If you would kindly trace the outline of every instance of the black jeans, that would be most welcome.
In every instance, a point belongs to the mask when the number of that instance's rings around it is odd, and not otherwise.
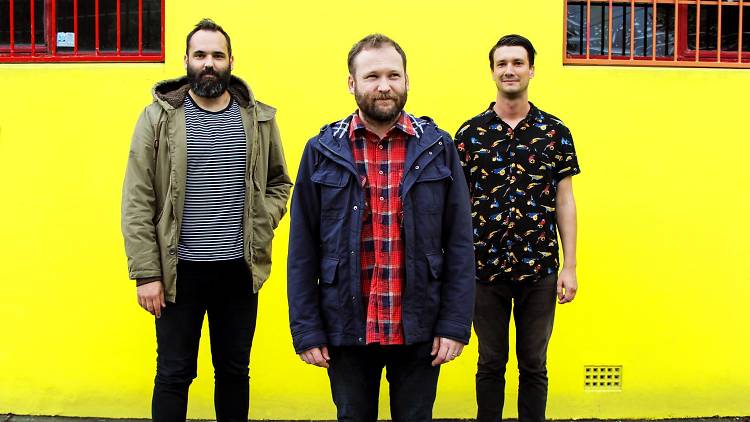
[[[389,383],[391,414],[393,422],[425,422],[432,421],[432,410],[435,400],[440,366],[430,366],[433,358],[430,354],[432,342],[405,346],[381,346],[377,345],[329,347],[330,359],[328,373],[330,380],[333,400],[337,408],[337,421],[372,422],[377,421],[379,393],[382,370],[386,367],[386,377]]]
[[[518,411],[519,421],[544,421],[548,386],[546,363],[547,349],[553,328],[556,294],[556,275],[551,275],[533,282],[502,282],[491,284],[477,283],[474,327],[478,338],[479,350],[478,368],[476,376],[477,422],[497,422],[501,420],[504,402],[505,372],[509,350],[509,323],[512,309],[516,330],[516,352],[519,370]]]
[[[256,321],[258,298],[252,288],[252,276],[244,261],[240,259],[229,261],[203,262],[179,261],[177,267],[177,294],[175,303],[169,302],[156,322],[157,350],[157,370],[152,402],[152,417],[155,422],[182,422],[186,420],[187,404],[189,386],[197,374],[197,359],[204,314],[208,314],[211,350],[215,379],[214,405],[218,422],[248,421],[249,403],[249,358]]]

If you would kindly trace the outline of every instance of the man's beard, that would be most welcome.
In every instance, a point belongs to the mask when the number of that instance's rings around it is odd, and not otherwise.
[[[227,68],[224,72],[218,72],[211,68],[205,68],[202,72],[196,73],[189,65],[187,71],[187,75],[190,82],[191,90],[197,95],[201,97],[212,98],[216,98],[222,95],[226,90],[229,84],[231,77],[231,69]],[[214,75],[214,77],[204,77],[207,75]]]
[[[392,121],[400,114],[404,107],[407,99],[407,93],[399,94],[393,92],[389,94],[370,95],[359,91],[355,89],[355,99],[360,111],[366,119],[381,123],[387,123]],[[377,106],[376,101],[383,99],[389,99],[394,100],[393,105],[386,109]]]

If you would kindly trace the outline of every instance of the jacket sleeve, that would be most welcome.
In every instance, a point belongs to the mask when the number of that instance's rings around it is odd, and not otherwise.
[[[265,202],[272,219],[272,224],[275,229],[278,226],[279,222],[287,211],[287,203],[292,184],[288,172],[278,127],[275,117],[270,122],[270,132],[268,162],[267,182],[265,192]]]
[[[443,279],[439,314],[435,329],[435,336],[450,338],[468,344],[471,333],[475,293],[475,265],[472,224],[468,188],[457,152],[453,145],[446,145],[446,165],[451,169],[452,179],[446,195],[446,204],[444,209],[443,222],[444,231],[442,240],[444,252]],[[451,143],[449,134],[444,132],[443,137]]]
[[[319,305],[319,289],[318,285],[320,261],[320,192],[312,181],[311,176],[315,168],[315,157],[317,153],[311,145],[313,141],[309,141],[303,153],[291,201],[291,221],[288,258],[287,285],[290,325],[294,348],[297,353],[327,344],[327,339]]]
[[[162,276],[160,257],[154,221],[156,216],[156,198],[153,183],[155,170],[154,155],[154,124],[149,116],[149,111],[147,107],[139,117],[132,138],[127,164],[123,188],[121,208],[121,229],[123,234],[130,278],[137,279]]]

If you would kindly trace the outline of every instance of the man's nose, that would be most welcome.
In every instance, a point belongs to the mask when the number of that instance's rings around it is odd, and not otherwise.
[[[382,77],[379,81],[377,88],[379,92],[386,92],[390,91],[390,86],[387,79]]]

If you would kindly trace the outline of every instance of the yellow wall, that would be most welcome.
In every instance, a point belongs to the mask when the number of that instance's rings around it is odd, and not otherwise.
[[[234,41],[235,73],[251,83],[259,99],[276,106],[290,168],[294,177],[304,143],[323,124],[345,116],[356,107],[346,88],[346,55],[351,44],[369,32],[382,31],[399,41],[408,54],[411,89],[407,110],[431,117],[451,133],[463,120],[483,110],[495,96],[485,54],[501,34],[517,32],[527,35],[540,51],[530,99],[564,120],[573,131],[583,173],[574,179],[579,211],[579,298],[559,309],[549,357],[550,387],[549,418],[591,418],[671,417],[750,414],[749,326],[750,268],[747,169],[750,141],[747,123],[750,70],[663,69],[562,66],[562,0],[504,1],[323,2],[167,1],[166,64],[0,65],[0,322],[0,413],[147,418],[155,363],[153,319],[136,305],[134,283],[128,281],[119,225],[120,191],[131,131],[155,81],[182,74],[183,37],[202,16],[212,17],[226,28]],[[255,419],[334,419],[326,372],[303,364],[291,349],[285,295],[285,255],[289,224],[286,218],[277,233],[274,272],[262,293],[251,367],[251,417]],[[473,374],[476,358],[475,338],[461,359],[443,368],[434,415],[441,418],[466,418],[474,416]],[[208,346],[204,341],[189,408],[190,418],[212,418],[212,374]],[[581,368],[586,364],[624,365],[623,392],[584,393]],[[515,370],[510,370],[506,416],[515,416]],[[387,394],[383,394],[381,417],[387,417]]]

